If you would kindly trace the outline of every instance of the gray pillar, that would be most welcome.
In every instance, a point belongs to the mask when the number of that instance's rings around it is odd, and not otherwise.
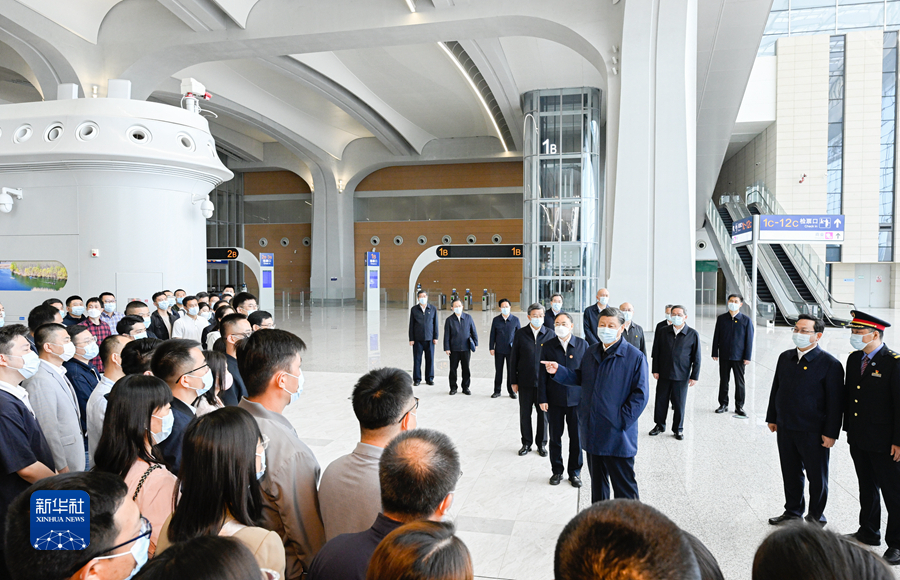
[[[523,303],[539,301],[548,304],[553,293],[562,294],[565,311],[580,311],[590,304],[601,280],[605,277],[601,231],[604,189],[603,171],[604,147],[600,125],[600,90],[595,88],[571,88],[533,91],[524,94],[524,109],[526,116],[524,143],[524,265]]]
[[[355,294],[353,193],[347,189],[342,193],[338,192],[337,180],[332,172],[319,166],[310,165],[314,183],[313,202],[311,274],[310,286],[311,297],[318,306],[320,300],[325,299],[325,304],[339,305],[349,301],[355,301]]]

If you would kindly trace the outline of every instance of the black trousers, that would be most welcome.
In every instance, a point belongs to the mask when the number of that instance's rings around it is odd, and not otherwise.
[[[809,502],[808,517],[824,523],[826,520],[823,514],[826,505],[828,492],[828,476],[830,449],[823,447],[821,434],[777,428],[776,435],[785,495],[785,512],[803,518],[805,505],[804,496],[804,470],[809,482]]]
[[[434,343],[431,341],[415,341],[413,345],[414,362],[413,375],[414,382],[421,382],[422,378],[421,366],[423,352],[425,359],[425,376],[427,382],[433,382],[435,373],[434,368]]]
[[[451,392],[457,392],[457,369],[461,362],[462,370],[462,391],[468,391],[470,386],[470,369],[469,365],[471,354],[471,350],[463,351],[451,351],[450,356],[450,370],[449,379]]]
[[[620,457],[592,455],[588,453],[587,458],[589,471],[591,478],[591,502],[595,502],[610,499],[610,483],[616,499],[622,498],[639,500],[638,489],[634,472],[634,457]]]
[[[742,360],[734,361],[723,360],[719,358],[719,369],[720,379],[718,400],[720,405],[728,405],[729,401],[729,385],[730,375],[733,371],[735,382],[735,405],[736,409],[742,409],[745,401],[745,382],[744,378],[745,366]]]
[[[522,445],[530,446],[543,446],[547,445],[548,439],[548,423],[547,414],[538,408],[537,398],[538,390],[535,386],[534,387],[520,388],[518,394],[518,399],[520,411],[520,428]],[[532,426],[532,410],[537,410],[537,425],[536,436],[534,436]]]
[[[579,436],[577,410],[576,406],[569,407],[549,405],[547,413],[549,432],[549,455],[553,474],[561,474],[566,470],[569,477],[579,476],[583,465],[582,453]],[[568,428],[569,442],[567,469],[565,469],[562,454],[562,436],[567,424]]]
[[[511,386],[509,380],[509,367],[510,353],[502,353],[495,351],[494,359],[495,363],[494,393],[498,394],[501,392],[501,388],[504,370],[504,365],[506,369],[506,386],[508,393],[512,393]]]
[[[860,531],[867,536],[880,538],[880,500],[882,495],[888,511],[888,519],[885,539],[889,548],[900,548],[900,463],[893,461],[889,453],[876,453],[863,450],[850,443],[850,450],[859,481],[860,511],[859,519]]]
[[[676,381],[660,378],[657,383],[656,392],[654,416],[654,422],[665,430],[669,402],[671,401],[674,407],[673,418],[673,425],[672,429],[673,433],[678,433],[683,431],[684,414],[689,382],[688,380]]]

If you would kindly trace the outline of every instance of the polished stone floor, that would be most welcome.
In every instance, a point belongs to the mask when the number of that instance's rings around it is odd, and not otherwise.
[[[765,520],[782,512],[784,502],[775,437],[766,427],[765,414],[774,366],[778,354],[792,346],[789,329],[782,327],[757,330],[757,357],[747,370],[747,419],[712,413],[717,404],[718,367],[708,356],[715,314],[711,310],[689,323],[699,330],[705,353],[700,382],[689,392],[684,441],[676,441],[669,433],[651,438],[654,384],[651,378],[651,402],[640,418],[641,435],[635,467],[642,501],[661,510],[683,528],[699,537],[714,552],[728,580],[749,580],[754,550],[772,529]],[[472,312],[483,344],[472,357],[472,397],[447,395],[448,356],[436,354],[436,386],[419,386],[418,426],[438,429],[450,435],[460,449],[463,473],[451,512],[460,534],[473,554],[476,577],[527,580],[553,578],[553,553],[557,537],[579,506],[578,491],[565,482],[556,488],[549,485],[550,461],[534,453],[519,458],[518,402],[505,397],[490,400],[494,367],[486,346],[492,312]],[[393,366],[412,372],[412,355],[407,339],[408,312],[399,308],[373,313],[354,308],[315,307],[276,311],[277,326],[296,332],[309,345],[302,364],[306,380],[302,399],[286,411],[301,437],[314,450],[323,469],[329,462],[353,449],[359,433],[348,399],[356,379],[370,368]],[[857,481],[845,440],[839,440],[832,453],[827,527],[838,532],[855,532],[857,517]],[[851,350],[847,330],[827,329],[821,345],[843,362]],[[900,310],[872,311],[886,319],[900,321]],[[637,313],[635,320],[652,329],[657,319]],[[886,344],[896,343],[894,329],[887,330]]]

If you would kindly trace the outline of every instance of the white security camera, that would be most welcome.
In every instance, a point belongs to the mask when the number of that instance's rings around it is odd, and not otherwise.
[[[200,207],[201,213],[205,219],[210,219],[213,215],[215,209],[214,204],[208,199],[201,202]]]
[[[19,188],[13,188],[3,187],[0,191],[0,212],[5,213],[10,213],[14,203],[13,196],[22,201],[23,197],[23,191]]]

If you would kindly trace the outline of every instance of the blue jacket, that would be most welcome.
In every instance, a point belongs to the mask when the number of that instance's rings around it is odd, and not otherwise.
[[[583,325],[584,337],[590,346],[598,343],[599,339],[597,335],[597,331],[599,320],[599,315],[601,310],[598,305],[595,303],[584,310],[583,317]]]
[[[63,365],[66,370],[66,376],[74,388],[81,414],[81,421],[83,433],[87,433],[86,422],[86,404],[91,394],[96,386],[100,381],[100,376],[93,367],[73,358],[63,363]]]
[[[471,316],[463,312],[459,318],[454,313],[447,317],[445,323],[443,344],[445,351],[458,352],[470,350],[474,352],[475,348],[478,344],[477,332],[475,328],[474,322]]]
[[[581,400],[582,392],[581,386],[560,384],[548,373],[542,364],[539,371],[538,404],[547,403],[554,406],[567,407],[578,406]],[[583,357],[589,346],[585,340],[572,335],[567,348],[564,352],[559,337],[554,337],[544,344],[540,356],[541,361],[555,361],[573,372],[580,367]]]
[[[751,360],[754,328],[751,318],[741,313],[733,317],[727,312],[717,317],[712,343],[711,357],[718,357],[726,361]]]
[[[424,312],[419,304],[417,304],[411,308],[409,324],[408,340],[422,342],[436,340],[439,336],[439,332],[436,308],[430,304],[426,305]]]
[[[638,419],[646,406],[649,393],[647,359],[641,352],[630,344],[620,339],[607,353],[607,357],[602,360],[603,345],[599,343],[588,348],[578,369],[574,371],[560,366],[556,374],[556,381],[568,385],[582,385],[582,398],[577,410],[581,445],[585,452],[598,456],[634,457],[637,451],[638,433]]]
[[[517,317],[510,314],[505,321],[500,314],[493,319],[489,337],[489,349],[501,354],[507,354],[511,352],[513,339],[516,331],[521,327],[520,321]]]
[[[809,432],[838,439],[844,412],[845,387],[844,382],[844,371],[841,362],[818,346],[808,351],[800,360],[796,347],[784,352],[779,357],[774,375],[765,422],[775,424],[781,429]]]
[[[545,312],[544,326],[549,328],[553,332],[555,328],[555,321],[556,317],[566,312],[561,309],[558,313],[553,312],[552,308],[548,308]]]

